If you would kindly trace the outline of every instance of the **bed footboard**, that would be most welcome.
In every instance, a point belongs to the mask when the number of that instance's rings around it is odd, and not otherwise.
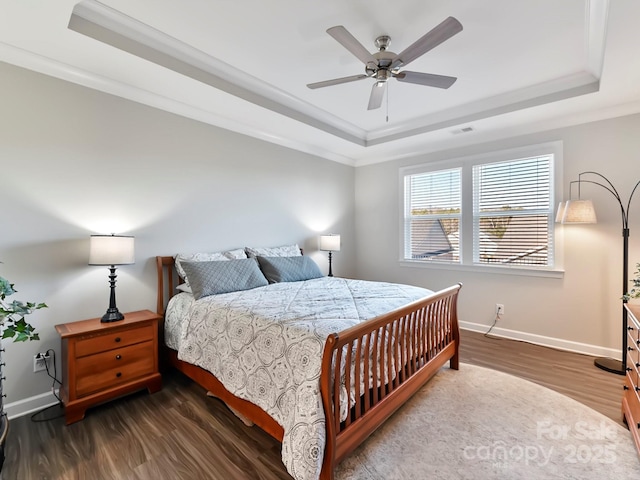
[[[452,369],[458,369],[459,335],[457,313],[457,299],[461,284],[457,284],[399,309],[330,336],[326,343],[323,356],[321,379],[321,391],[326,420],[326,443],[322,475],[322,479],[332,479],[335,466],[349,453],[359,445],[418,390],[449,360]],[[350,392],[355,402],[352,406],[343,406],[342,410],[348,409],[346,418],[341,418],[341,390],[345,399],[346,392]],[[343,366],[355,365],[351,369]]]

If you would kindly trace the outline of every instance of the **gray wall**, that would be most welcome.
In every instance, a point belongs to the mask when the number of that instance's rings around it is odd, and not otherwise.
[[[598,225],[560,226],[560,233],[564,233],[564,276],[560,279],[472,272],[468,271],[403,267],[399,265],[400,217],[399,167],[554,141],[564,141],[564,188],[567,199],[569,180],[575,180],[581,171],[594,170],[608,177],[616,187],[626,203],[633,187],[640,178],[640,114],[526,136],[359,168],[356,172],[356,189],[357,273],[360,278],[411,283],[435,289],[457,282],[464,284],[460,300],[460,318],[478,330],[485,331],[493,321],[496,303],[505,304],[506,314],[496,326],[500,333],[540,343],[553,344],[581,351],[595,351],[601,346],[606,353],[619,354],[621,346],[622,241],[620,209],[613,196],[596,186],[582,188],[582,197],[593,199],[598,217]],[[637,190],[631,206],[630,275],[640,260],[640,191]]]
[[[60,342],[53,325],[103,315],[108,303],[108,269],[87,265],[89,235],[96,233],[122,233],[136,236],[136,264],[118,268],[117,301],[122,312],[155,307],[155,256],[198,251],[210,251],[247,246],[272,246],[296,242],[327,272],[326,253],[317,251],[318,233],[342,233],[343,249],[335,254],[334,273],[345,276],[355,273],[354,168],[243,136],[15,67],[0,63],[0,163],[1,167],[0,210],[0,274],[17,286],[16,299],[47,302],[50,308],[38,311],[29,318],[40,331],[42,341],[16,345],[4,341],[7,403],[50,392],[51,380],[43,373],[33,373],[32,356],[51,347],[60,355]]]

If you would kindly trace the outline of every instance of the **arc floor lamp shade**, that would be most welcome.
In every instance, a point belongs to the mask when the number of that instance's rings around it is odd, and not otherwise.
[[[116,265],[126,265],[135,263],[135,258],[134,237],[130,236],[108,235],[91,235],[90,241],[89,265],[108,266],[110,271],[109,277],[110,289],[110,295],[109,306],[106,313],[101,319],[102,322],[110,322],[124,319],[124,315],[120,313],[116,305],[115,289],[116,279]]]
[[[568,200],[562,210],[562,215],[560,222],[564,224],[593,224],[597,223],[596,213],[593,204],[591,200]]]

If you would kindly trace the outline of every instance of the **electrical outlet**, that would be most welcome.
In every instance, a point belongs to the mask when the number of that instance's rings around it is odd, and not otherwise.
[[[34,355],[33,362],[33,369],[34,373],[46,370],[46,369],[51,358],[50,354],[46,353],[38,353]]]
[[[505,311],[504,306],[503,304],[496,304],[496,315],[501,316],[499,315],[504,315]]]

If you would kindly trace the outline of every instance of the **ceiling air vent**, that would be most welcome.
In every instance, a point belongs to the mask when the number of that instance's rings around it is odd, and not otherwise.
[[[470,132],[474,131],[474,128],[470,126],[466,126],[468,127],[465,127],[451,131],[452,134],[455,135],[466,133],[470,133]]]

